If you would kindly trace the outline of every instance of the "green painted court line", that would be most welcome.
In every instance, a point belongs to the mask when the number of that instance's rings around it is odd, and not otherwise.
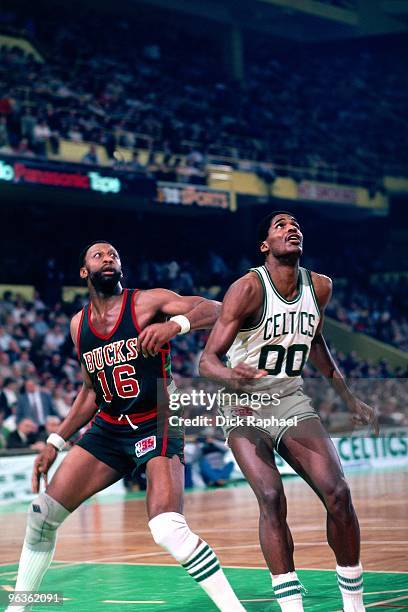
[[[62,612],[106,612],[128,610],[135,612],[190,612],[211,612],[216,610],[199,586],[179,566],[114,564],[106,563],[77,563],[70,565],[55,564],[59,571],[48,571],[41,587],[41,592],[61,590],[67,599],[63,605]],[[225,572],[233,587],[248,612],[279,612],[279,607],[273,596],[269,572],[265,569],[225,568]],[[408,597],[408,575],[402,573],[382,572],[365,572],[365,605],[374,610],[378,607],[379,612],[407,609]],[[334,571],[298,570],[299,578],[308,591],[304,597],[305,612],[333,612],[341,610],[341,600]],[[0,586],[7,589],[14,583],[17,564],[0,567]],[[49,606],[37,606],[32,610],[44,611],[51,610]]]

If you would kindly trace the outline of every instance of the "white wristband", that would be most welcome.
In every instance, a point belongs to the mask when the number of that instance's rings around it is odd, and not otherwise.
[[[66,443],[64,439],[59,435],[55,433],[51,433],[47,439],[45,443],[53,445],[58,451],[62,451],[64,448]]]
[[[181,329],[178,333],[178,335],[182,335],[187,333],[189,332],[191,327],[189,319],[186,316],[182,315],[178,315],[170,318],[171,319],[168,320],[173,321],[179,325],[180,325]]]

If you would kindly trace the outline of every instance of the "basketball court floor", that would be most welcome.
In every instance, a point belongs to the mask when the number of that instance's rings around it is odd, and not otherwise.
[[[161,549],[155,545],[148,530],[143,494],[131,494],[124,497],[99,497],[89,501],[69,517],[60,529],[55,559],[42,584],[41,592],[60,591],[64,596],[63,606],[36,606],[34,610],[63,610],[67,612],[158,612],[209,611],[215,608],[194,581]],[[408,610],[408,471],[401,469],[365,471],[348,474],[362,533],[362,559],[365,571],[365,602],[367,610]],[[185,499],[185,514],[191,528],[208,541],[215,550],[236,593],[249,612],[279,612],[279,607],[273,596],[270,580],[258,543],[258,510],[254,495],[247,485],[240,483],[225,489],[187,492]],[[295,542],[296,565],[300,579],[307,590],[304,599],[305,612],[333,612],[341,610],[341,600],[334,573],[335,561],[325,539],[325,514],[319,500],[298,477],[286,477],[284,482],[288,503],[288,519]],[[25,529],[25,513],[27,504],[0,505],[0,585],[3,603],[15,582],[17,563]]]

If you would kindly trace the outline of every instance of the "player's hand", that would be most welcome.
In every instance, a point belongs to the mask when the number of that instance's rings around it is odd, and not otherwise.
[[[379,426],[377,414],[375,409],[367,404],[361,400],[354,397],[349,400],[348,405],[351,415],[351,419],[354,425],[370,425],[373,429],[374,435],[378,438],[379,432]]]
[[[140,334],[138,338],[138,348],[141,350],[144,357],[155,356],[163,345],[178,334],[180,330],[180,326],[173,321],[167,321],[167,322],[152,324],[147,326]]]
[[[44,479],[45,485],[48,486],[48,480],[47,475],[48,471],[54,462],[57,456],[58,452],[54,446],[47,443],[45,447],[36,458],[34,464],[32,476],[32,490],[35,494],[39,492],[40,479],[42,474]]]
[[[254,384],[256,380],[260,379],[268,374],[266,370],[262,369],[258,369],[243,363],[242,363],[230,369],[227,369],[228,375],[227,381],[229,386],[237,390],[244,388],[247,384]]]

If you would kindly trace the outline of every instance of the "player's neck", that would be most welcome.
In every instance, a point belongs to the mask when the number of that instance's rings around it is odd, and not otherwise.
[[[112,291],[113,292],[105,293],[97,290],[92,286],[89,287],[90,300],[92,304],[93,309],[100,313],[105,312],[119,300],[122,299],[123,289],[122,285],[119,282]]]
[[[279,259],[270,257],[265,261],[265,265],[275,285],[280,293],[287,299],[289,299],[297,293],[299,269],[299,259],[294,260],[286,258],[285,259],[281,258]]]

